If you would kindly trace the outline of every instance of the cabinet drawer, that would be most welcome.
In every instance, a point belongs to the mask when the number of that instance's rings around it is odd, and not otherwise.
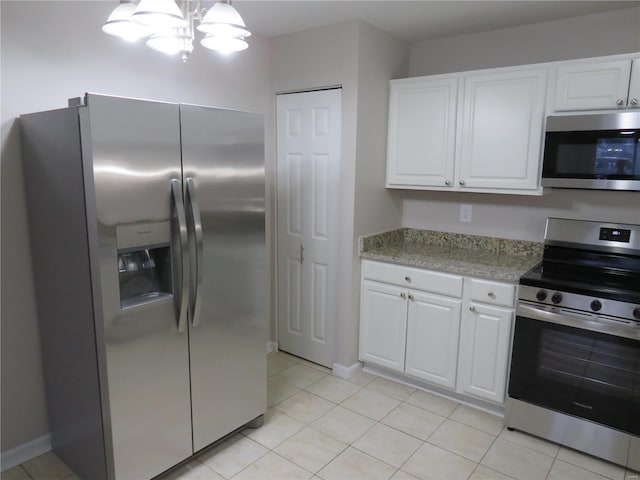
[[[368,261],[363,261],[362,268],[362,274],[363,278],[396,285],[408,288],[426,291],[459,298],[462,298],[463,277],[455,275],[437,272],[415,268],[378,262]]]
[[[511,284],[498,283],[486,280],[474,279],[470,279],[471,285],[471,301],[481,302],[481,303],[510,307],[514,306],[516,286]]]

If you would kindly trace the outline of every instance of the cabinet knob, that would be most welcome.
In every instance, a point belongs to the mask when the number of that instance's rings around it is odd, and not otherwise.
[[[618,106],[622,106],[624,104],[624,100],[622,99],[618,99],[616,102],[616,103]]]
[[[451,185],[451,181],[450,180],[446,180],[445,183],[445,185],[449,186]]]
[[[461,180],[459,182],[460,185],[465,185],[465,181]]]
[[[411,281],[411,277],[407,276],[404,277],[404,278],[406,282],[410,283]]]
[[[406,299],[406,293],[402,292],[400,295],[401,298]]]
[[[469,309],[471,312],[476,312],[476,308],[474,306],[470,306]]]
[[[635,106],[636,105],[638,104],[638,99],[634,98],[633,97],[630,101],[630,104]]]
[[[414,296],[413,294],[409,294],[408,296],[409,300],[414,300]]]
[[[489,292],[488,295],[490,298],[495,299],[496,297],[495,293],[493,292]]]

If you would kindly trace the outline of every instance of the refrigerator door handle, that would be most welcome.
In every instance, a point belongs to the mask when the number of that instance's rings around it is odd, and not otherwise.
[[[186,329],[188,300],[189,296],[189,284],[188,279],[189,274],[188,239],[188,235],[184,205],[182,197],[182,193],[181,182],[177,179],[171,179],[171,186],[172,195],[178,220],[180,243],[181,273],[181,290],[177,329],[179,333],[183,333]]]
[[[195,183],[193,178],[187,178],[186,180],[188,197],[191,210],[191,217],[193,221],[192,228],[193,234],[195,238],[195,271],[195,283],[190,310],[192,325],[194,327],[198,326],[200,322],[200,313],[202,301],[201,296],[202,275],[203,271],[202,265],[203,259],[203,233],[202,224],[199,206],[197,200]]]

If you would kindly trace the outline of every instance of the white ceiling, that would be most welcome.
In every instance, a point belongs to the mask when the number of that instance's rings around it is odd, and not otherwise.
[[[477,0],[467,1],[449,0],[443,1],[425,0],[255,0],[238,0],[233,3],[242,16],[249,30],[257,34],[272,37],[350,20],[361,19],[410,42],[448,36],[473,33],[619,9],[640,6],[640,1],[557,1],[553,0],[537,1],[515,0],[491,1]]]

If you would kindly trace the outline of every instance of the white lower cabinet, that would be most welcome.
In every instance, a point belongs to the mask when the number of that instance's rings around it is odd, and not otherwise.
[[[462,316],[459,349],[458,392],[499,403],[504,401],[511,329],[513,318],[513,310],[472,302]]]
[[[515,285],[372,261],[364,260],[362,264],[362,279],[359,359],[365,363],[395,371],[416,379],[466,395],[499,404],[504,402],[510,340],[514,311],[516,289]]]
[[[365,280],[362,285],[361,302],[361,318],[367,318],[367,322],[361,322],[360,331],[360,359],[365,362],[370,362],[383,367],[400,372],[404,372],[405,354],[405,347],[407,323],[406,319],[407,313],[406,290],[399,287],[378,282]]]
[[[405,361],[405,374],[449,388],[455,388],[456,383],[457,355],[460,320],[462,300],[418,292],[410,291],[408,295],[408,307]]]

